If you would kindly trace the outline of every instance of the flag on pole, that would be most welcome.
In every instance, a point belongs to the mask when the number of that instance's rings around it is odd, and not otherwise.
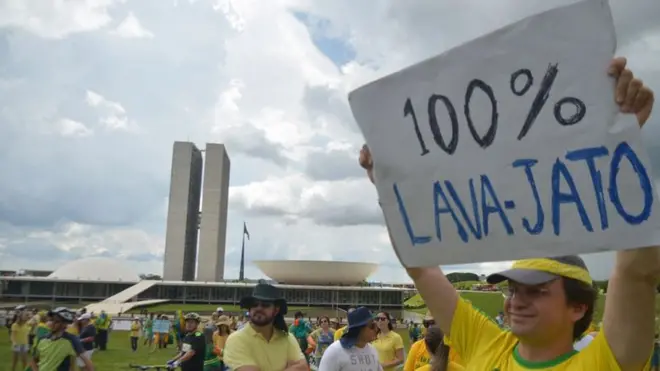
[[[246,224],[244,221],[244,230],[243,232],[246,237],[247,235],[247,239],[250,240],[250,235],[247,229]]]

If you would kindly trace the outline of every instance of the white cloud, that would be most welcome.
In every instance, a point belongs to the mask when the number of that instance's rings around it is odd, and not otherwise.
[[[142,25],[136,16],[131,12],[130,12],[122,22],[117,26],[115,30],[111,31],[111,34],[119,37],[132,39],[135,38],[153,38],[154,34],[150,31],[142,26]]]
[[[118,1],[112,0],[59,1],[23,0],[5,0],[0,3],[0,27],[6,27],[24,29],[41,37],[48,38],[60,39],[74,33],[94,31],[108,25],[112,20],[107,11]]]
[[[243,221],[247,222],[253,239],[247,243],[248,260],[264,258],[359,260],[384,264],[373,278],[395,282],[408,280],[389,244],[373,188],[357,167],[356,153],[363,141],[346,103],[347,92],[356,86],[419,61],[519,18],[573,0],[555,0],[541,3],[504,0],[492,3],[474,0],[401,2],[394,0],[374,2],[298,0],[248,1],[217,0],[132,2],[104,0],[46,2],[35,0],[4,0],[0,5],[0,146],[13,156],[0,156],[0,169],[4,175],[0,190],[0,268],[48,268],[64,260],[93,255],[119,256],[155,273],[160,273],[170,169],[172,141],[226,142],[232,162],[231,197],[227,244],[227,276],[237,276]],[[660,86],[657,16],[660,4],[652,0],[612,0],[620,51],[628,57],[636,72],[654,88]],[[611,268],[612,254],[586,258],[594,275],[606,277]],[[508,261],[445,268],[487,273],[507,267]],[[659,134],[656,116],[646,127],[650,139]],[[660,147],[649,139],[649,152],[654,159],[660,159]],[[125,39],[129,37],[150,38],[142,42]],[[300,12],[311,18],[308,28]],[[248,275],[260,274],[250,265]]]
[[[128,118],[125,108],[120,103],[111,101],[96,92],[87,90],[85,100],[88,105],[97,109],[99,113],[98,121],[101,125],[104,128],[111,131],[117,130],[128,131],[134,131],[138,129],[137,124]]]
[[[83,123],[69,119],[63,118],[57,122],[57,130],[60,135],[67,137],[83,137],[88,136],[93,134],[93,131],[85,126]]]

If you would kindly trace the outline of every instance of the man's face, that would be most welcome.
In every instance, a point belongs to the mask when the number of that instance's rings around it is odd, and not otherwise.
[[[537,340],[552,339],[563,335],[568,331],[572,332],[575,321],[580,320],[587,308],[568,305],[561,279],[556,279],[547,283],[539,285],[525,285],[509,280],[509,288],[505,294],[504,313],[507,315],[512,333],[518,337]]]
[[[198,326],[198,322],[195,320],[189,319],[185,321],[186,332],[192,332],[197,330]]]
[[[63,321],[59,317],[55,316],[54,317],[51,321],[49,326],[52,332],[58,332],[66,330],[68,324]]]
[[[370,320],[365,327],[363,327],[360,331],[359,338],[363,340],[363,341],[370,342],[375,340],[377,336],[377,331],[378,327],[376,323],[372,320]]]
[[[279,310],[272,302],[268,302],[256,301],[249,310],[250,316],[250,321],[255,325],[260,326],[264,326],[273,323],[274,318],[277,314]]]

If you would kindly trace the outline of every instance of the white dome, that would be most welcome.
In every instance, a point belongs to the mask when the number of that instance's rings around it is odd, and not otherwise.
[[[114,259],[106,258],[85,258],[67,263],[56,270],[47,277],[52,278],[63,279],[84,280],[113,281],[140,282],[139,275],[125,263]]]

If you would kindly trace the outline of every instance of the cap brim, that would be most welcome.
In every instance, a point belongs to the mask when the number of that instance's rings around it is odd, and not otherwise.
[[[549,282],[558,278],[559,276],[544,271],[525,269],[510,269],[505,271],[489,275],[486,280],[490,284],[497,284],[507,280],[509,280],[526,285],[537,285]]]

